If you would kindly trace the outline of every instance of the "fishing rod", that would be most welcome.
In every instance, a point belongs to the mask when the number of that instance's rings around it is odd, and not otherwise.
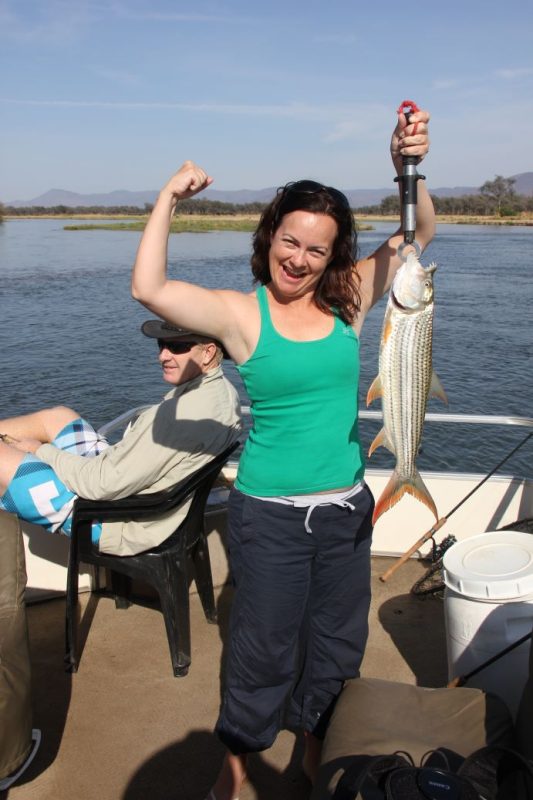
[[[513,449],[510,453],[506,456],[445,516],[441,517],[435,524],[414,543],[412,547],[401,556],[380,578],[381,582],[386,582],[391,575],[411,557],[427,540],[431,539],[434,535],[463,504],[508,460],[533,436],[533,430],[517,445]]]
[[[402,175],[393,179],[400,184],[403,235],[404,240],[398,248],[398,255],[405,261],[404,249],[409,246],[414,248],[417,258],[421,255],[421,248],[415,238],[416,225],[417,181],[426,177],[417,173],[416,166],[419,158],[415,156],[402,156]],[[420,111],[418,107],[412,100],[403,100],[396,113],[404,113],[407,121],[410,114]],[[417,123],[415,123],[412,135],[416,135]]]
[[[532,638],[532,631],[506,647],[466,674],[454,678],[447,684],[447,688],[454,688],[462,686],[472,677],[497,661],[504,656]]]

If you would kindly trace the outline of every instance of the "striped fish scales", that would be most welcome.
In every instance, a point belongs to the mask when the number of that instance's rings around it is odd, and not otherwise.
[[[383,427],[370,446],[369,455],[379,446],[384,446],[396,456],[395,469],[383,493],[376,504],[373,521],[399,501],[405,493],[409,493],[425,504],[438,519],[435,504],[423,482],[415,463],[421,440],[428,397],[432,395],[438,396],[446,402],[446,395],[432,367],[433,303],[433,277],[436,267],[432,264],[425,270],[414,253],[409,255],[395,277],[390,292],[384,319],[380,345],[379,372],[368,392],[367,405],[379,396],[382,401]]]

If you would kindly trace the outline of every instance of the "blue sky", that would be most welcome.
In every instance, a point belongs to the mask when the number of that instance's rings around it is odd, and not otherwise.
[[[53,187],[85,193],[159,188],[186,157],[198,161],[216,179],[213,188],[230,189],[271,187],[299,177],[314,177],[340,188],[372,188],[393,185],[388,143],[399,102],[409,98],[431,111],[432,150],[423,167],[430,186],[481,185],[485,180],[533,170],[533,4],[528,0],[470,0],[420,3],[344,0],[271,0],[259,3],[241,0],[131,0],[0,0],[0,200],[30,199]]]

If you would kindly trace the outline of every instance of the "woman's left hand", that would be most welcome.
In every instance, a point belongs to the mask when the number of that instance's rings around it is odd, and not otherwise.
[[[416,156],[420,162],[429,151],[429,141],[428,130],[430,115],[424,109],[404,115],[403,111],[398,113],[398,122],[392,136],[390,149],[393,162],[399,175],[402,170],[402,156]]]

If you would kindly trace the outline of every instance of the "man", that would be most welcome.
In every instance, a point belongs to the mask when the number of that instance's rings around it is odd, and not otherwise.
[[[147,320],[140,329],[146,336],[157,339],[164,380],[173,386],[160,403],[144,411],[127,429],[121,441],[111,446],[73,409],[60,406],[0,421],[0,507],[51,532],[61,529],[66,535],[70,534],[72,507],[77,496],[98,500],[122,498],[131,494],[164,490],[194,472],[235,441],[241,431],[240,405],[236,390],[224,376],[220,365],[223,357],[221,346],[211,338],[182,329],[158,320]],[[158,545],[174,531],[189,509],[187,504],[156,520],[94,523],[92,530],[92,538],[101,551],[118,555],[131,555]]]

